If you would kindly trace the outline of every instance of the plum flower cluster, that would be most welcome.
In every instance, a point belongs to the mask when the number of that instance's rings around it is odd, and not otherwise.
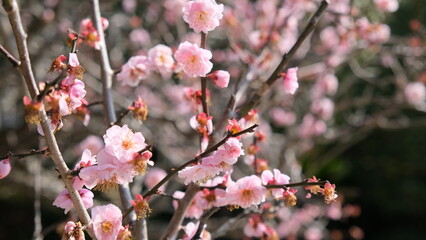
[[[115,125],[108,129],[104,137],[103,135],[105,146],[96,156],[96,165],[93,161],[81,168],[77,181],[82,180],[87,188],[91,189],[93,188],[105,191],[118,186],[118,184],[123,184],[131,182],[136,175],[145,173],[147,169],[148,165],[153,165],[153,161],[149,161],[153,154],[149,151],[144,149],[147,145],[143,136],[139,131],[135,133],[125,125],[122,127]]]
[[[89,118],[88,111],[86,107],[87,102],[84,98],[86,94],[85,85],[82,80],[83,78],[84,69],[80,64],[76,54],[71,52],[68,59],[62,55],[54,60],[49,71],[50,73],[49,78],[47,83],[41,83],[40,86],[41,94],[37,97],[40,99],[34,99],[31,101],[26,95],[23,100],[26,112],[26,121],[30,124],[39,124],[40,119],[39,115],[39,111],[42,105],[41,100],[45,100],[45,107],[51,122],[51,129],[55,131],[62,127],[62,118],[67,115],[74,113],[78,115],[82,113],[85,124],[88,124]],[[40,125],[38,126],[39,132],[43,135]],[[65,77],[62,79],[63,73],[65,73]],[[60,80],[58,84],[56,82]]]
[[[90,18],[86,18],[81,21],[78,33],[74,32],[68,33],[70,41],[76,39],[74,38],[78,37],[78,43],[84,43],[98,50],[100,49],[100,39],[99,34],[91,19]],[[101,18],[101,25],[104,31],[105,30],[107,29],[109,25],[109,21],[105,18]]]

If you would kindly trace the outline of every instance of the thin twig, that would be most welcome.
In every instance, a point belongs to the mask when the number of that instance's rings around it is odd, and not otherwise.
[[[14,158],[13,157],[20,159],[30,156],[35,155],[41,154],[45,154],[48,153],[48,148],[43,148],[45,149],[35,150],[33,149],[26,153],[14,153],[10,152],[6,155],[4,156],[0,156],[0,160],[2,160],[10,157]]]
[[[111,123],[111,126],[115,125],[119,125],[123,119],[130,111],[131,110],[127,109],[125,111],[120,114],[118,118],[115,122]]]
[[[10,62],[11,62],[14,68],[19,67],[20,63],[21,62],[17,59],[8,51],[0,44],[0,51],[9,61]]]
[[[261,98],[270,88],[275,81],[280,78],[280,74],[288,64],[302,44],[305,40],[316,27],[319,21],[320,17],[325,10],[327,8],[328,4],[327,0],[323,0],[319,7],[306,26],[297,40],[288,53],[284,54],[281,61],[267,80],[261,87],[257,89],[253,96],[241,107],[239,111],[239,115],[242,116],[246,115],[249,110],[255,107],[259,104]]]

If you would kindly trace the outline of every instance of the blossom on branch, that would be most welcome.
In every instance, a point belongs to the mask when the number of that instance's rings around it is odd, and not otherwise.
[[[209,72],[210,72],[213,66],[212,62],[209,61],[212,57],[212,53],[208,50],[199,47],[198,45],[185,41],[179,45],[178,49],[175,53],[174,56],[178,64],[178,66],[182,68],[186,75],[190,77],[204,77]]]
[[[127,85],[133,87],[135,87],[139,85],[140,81],[146,79],[151,73],[151,65],[147,57],[145,56],[134,56],[129,59],[122,67],[121,72],[117,74],[117,80],[121,82],[123,86],[124,85]]]
[[[219,25],[219,21],[223,16],[223,12],[224,8],[222,3],[218,5],[214,0],[196,0],[192,1],[188,1],[185,5],[183,9],[183,17],[184,21],[188,23],[191,28],[197,33],[202,32],[207,33],[215,29]]]
[[[122,224],[122,213],[119,208],[112,204],[107,205],[99,206],[92,208],[91,215],[94,233],[97,239],[102,240],[112,240],[116,239]]]

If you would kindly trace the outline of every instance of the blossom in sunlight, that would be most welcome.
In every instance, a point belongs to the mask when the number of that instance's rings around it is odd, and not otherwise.
[[[191,181],[195,183],[199,182],[203,182],[215,176],[221,172],[222,168],[219,166],[210,165],[198,164],[199,165],[189,166],[182,170],[177,173],[180,178],[184,178],[184,184],[188,185]]]
[[[82,39],[83,41],[96,49],[100,49],[100,45],[99,40],[100,42],[99,34],[90,18],[86,18],[81,21],[80,26],[80,34],[83,38]],[[107,29],[109,25],[109,21],[105,18],[101,17],[101,23],[103,30]]]
[[[222,19],[223,13],[224,8],[222,3],[218,5],[214,0],[196,0],[194,1],[188,1],[185,5],[183,9],[183,17],[184,21],[188,23],[191,28],[197,33],[202,32],[207,33],[215,29],[219,24],[220,19]]]
[[[426,97],[426,88],[423,83],[419,82],[411,82],[405,87],[404,94],[407,101],[409,103],[413,105],[420,105],[425,103]]]
[[[68,190],[65,189],[65,190],[60,193],[56,198],[53,203],[54,206],[65,209],[65,215],[70,209],[74,208],[73,203],[70,197]],[[94,195],[90,190],[84,189],[79,189],[78,192],[82,200],[83,204],[85,208],[89,208],[93,206],[93,199]]]
[[[178,64],[189,77],[203,77],[209,72],[210,72],[213,66],[212,62],[209,61],[212,57],[212,53],[208,50],[200,48],[198,45],[185,41],[179,45],[178,49],[175,53],[174,56]]]
[[[322,191],[321,187],[319,186],[321,185],[312,185],[310,186],[305,186],[305,189],[310,191],[310,193],[315,194],[316,194]],[[314,183],[320,181],[315,177],[317,176],[313,176],[313,177],[308,179],[307,182],[310,183]]]
[[[163,77],[169,77],[168,75],[172,74],[174,63],[175,63],[172,55],[172,51],[170,47],[160,44],[152,48],[148,51],[148,58],[153,70],[155,70],[159,72]]]
[[[227,194],[227,197],[229,204],[238,206],[243,208],[247,208],[251,206],[256,206],[265,201],[267,189],[263,186],[260,178],[254,175],[244,177],[229,185],[226,190]]]
[[[322,192],[324,196],[324,199],[327,204],[331,204],[330,203],[335,201],[335,199],[339,196],[336,193],[335,188],[335,184],[331,184],[327,182],[324,186],[324,190],[323,188]]]
[[[378,8],[383,11],[390,12],[395,12],[399,7],[399,5],[398,0],[374,0],[374,2],[377,7]]]
[[[265,185],[279,185],[288,184],[290,179],[291,178],[287,175],[282,173],[277,169],[273,169],[273,173],[269,170],[267,170],[263,171],[261,175],[262,183]],[[273,196],[277,199],[282,198],[282,197],[284,190],[283,188],[272,188],[271,192]]]
[[[125,125],[122,127],[114,125],[105,132],[107,133],[103,136],[105,143],[105,148],[106,152],[117,158],[120,162],[126,162],[132,158],[133,154],[141,150],[146,146],[145,142],[145,138],[143,137],[142,133],[138,132],[135,133]]]
[[[122,224],[122,213],[119,208],[112,204],[107,205],[99,206],[92,208],[91,215],[94,233],[97,239],[102,240],[116,239]]]
[[[149,61],[147,57],[145,56],[134,56],[129,59],[122,67],[121,72],[117,74],[117,80],[121,82],[123,86],[124,85],[127,85],[133,87],[135,87],[139,85],[140,81],[146,79],[151,73],[151,66]]]
[[[11,169],[10,158],[6,158],[8,159],[1,160],[0,163],[0,179],[3,179],[4,178],[10,173]]]
[[[213,130],[212,116],[208,116],[203,112],[197,115],[192,117],[190,120],[190,126],[199,133],[204,136],[207,136],[211,134]]]
[[[125,225],[127,226],[121,226],[117,237],[117,240],[130,240],[134,239],[132,237],[131,231],[129,229],[129,225]]]
[[[94,156],[89,149],[85,149],[82,155],[81,159],[76,165],[74,168],[74,170],[79,170],[85,167],[88,167],[96,164],[97,162],[95,154]],[[73,186],[76,190],[80,189],[85,185],[85,181],[83,180],[78,176],[77,176],[73,178]]]
[[[207,77],[211,79],[215,85],[221,88],[225,88],[228,86],[230,78],[230,76],[229,72],[221,70],[217,70],[207,75]]]
[[[298,88],[299,87],[297,74],[298,68],[296,67],[292,68],[289,68],[285,74],[281,74],[283,75],[283,81],[284,91],[285,93],[294,94]]]

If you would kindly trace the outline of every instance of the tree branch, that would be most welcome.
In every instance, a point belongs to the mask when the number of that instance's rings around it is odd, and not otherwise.
[[[15,67],[15,68],[20,66],[20,61],[18,60],[8,51],[0,44],[0,51],[9,61],[10,62],[12,63],[13,67]]]
[[[247,114],[249,110],[257,106],[260,102],[261,97],[267,92],[275,81],[280,78],[280,74],[288,64],[302,44],[305,40],[316,27],[318,23],[320,17],[328,6],[327,0],[323,0],[315,13],[311,18],[309,22],[306,26],[297,40],[288,53],[284,54],[280,62],[276,68],[267,80],[261,87],[257,89],[253,96],[240,108],[239,112],[239,116],[243,116]]]

